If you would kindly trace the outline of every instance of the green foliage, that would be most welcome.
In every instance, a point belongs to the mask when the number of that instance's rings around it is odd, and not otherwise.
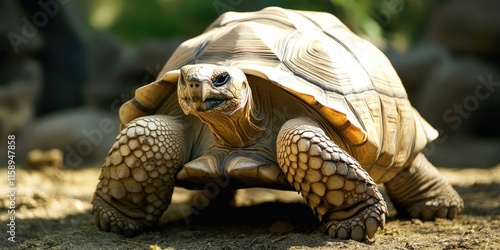
[[[425,26],[428,17],[435,2],[428,0],[421,1],[399,0],[385,0],[375,1],[353,0],[329,0],[336,6],[340,8],[336,15],[347,25],[357,33],[365,34],[373,40],[382,39],[395,40],[399,40],[404,43],[411,43],[419,38]]]
[[[411,42],[420,34],[427,14],[433,5],[433,1],[386,0],[376,1],[350,0],[327,0],[315,1],[293,0],[150,0],[143,1],[137,0],[94,0],[89,2],[89,22],[96,28],[108,28],[130,42],[135,43],[146,37],[169,37],[176,36],[193,37],[202,32],[214,20],[225,11],[254,11],[269,6],[278,6],[295,9],[324,11],[335,14],[353,30],[374,39],[384,38],[392,39],[396,36],[402,36]],[[99,19],[98,13],[106,19]],[[111,15],[112,11],[115,15]]]

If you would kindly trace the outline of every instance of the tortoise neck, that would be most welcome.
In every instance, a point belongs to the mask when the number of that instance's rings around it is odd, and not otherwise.
[[[232,114],[228,115],[206,114],[200,117],[209,127],[221,145],[232,147],[246,147],[254,144],[259,141],[265,132],[265,125],[263,121],[263,115],[256,107],[250,91],[249,92],[246,104],[241,108],[237,110]]]

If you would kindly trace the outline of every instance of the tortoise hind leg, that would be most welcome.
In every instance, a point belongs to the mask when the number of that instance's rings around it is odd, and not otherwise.
[[[441,218],[454,219],[463,209],[464,205],[462,199],[449,183],[443,180],[436,168],[428,161],[421,152],[415,159],[409,167],[402,170],[391,180],[384,184],[390,198],[399,213],[404,214],[408,214],[413,218],[421,218],[425,220],[431,220],[437,218]]]
[[[184,137],[181,124],[166,116],[154,115],[156,116],[143,117],[130,122],[119,134],[103,165],[93,200],[93,213],[96,225],[102,230],[132,236],[146,229],[151,229],[159,219],[170,203],[174,185],[175,174],[183,162],[185,149],[184,144]]]
[[[321,221],[325,223],[327,233],[331,236],[345,239],[349,238],[360,241],[367,237],[372,239],[378,227],[384,228],[387,211],[386,204],[378,190],[376,184],[364,169],[360,166],[358,162],[330,140],[316,122],[306,118],[298,118],[287,121],[282,127],[278,135],[277,144],[277,151],[278,163],[292,186],[302,194],[307,204]]]

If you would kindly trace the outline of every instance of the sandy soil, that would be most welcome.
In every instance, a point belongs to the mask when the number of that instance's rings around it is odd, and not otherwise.
[[[0,249],[204,249],[359,249],[500,249],[500,165],[487,169],[440,169],[446,179],[452,183],[464,199],[466,207],[464,214],[454,221],[439,220],[434,222],[398,219],[392,207],[386,228],[377,233],[373,242],[358,242],[332,239],[322,233],[318,223],[296,193],[258,189],[239,191],[236,195],[236,206],[220,206],[200,212],[192,209],[190,202],[195,193],[181,189],[175,191],[174,202],[165,215],[163,220],[167,225],[162,231],[148,232],[133,238],[127,238],[117,235],[99,231],[93,224],[90,201],[99,175],[99,168],[89,168],[78,170],[69,170],[52,168],[41,170],[16,169],[16,197],[15,244],[7,240],[9,197],[3,194],[0,198],[0,218],[3,227],[1,231]],[[0,186],[1,190],[8,190],[6,169],[2,168]]]

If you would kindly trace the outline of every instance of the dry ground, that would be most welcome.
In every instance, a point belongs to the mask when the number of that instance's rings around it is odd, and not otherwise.
[[[464,214],[454,221],[439,220],[435,222],[410,221],[396,218],[393,208],[385,229],[378,232],[375,237],[375,241],[363,243],[331,239],[318,230],[318,224],[307,207],[300,202],[300,197],[293,192],[273,191],[258,189],[238,192],[236,198],[237,207],[222,207],[188,215],[193,212],[189,202],[193,193],[182,189],[177,190],[174,197],[174,204],[165,216],[165,220],[168,224],[163,231],[145,233],[133,238],[127,238],[117,235],[99,231],[93,224],[90,201],[99,175],[99,168],[75,170],[45,169],[41,171],[17,169],[16,178],[17,196],[15,244],[7,240],[8,205],[10,200],[4,194],[0,198],[0,219],[2,223],[0,249],[160,249],[347,249],[500,249],[500,165],[489,169],[440,169],[446,179],[452,183],[464,199],[466,207]],[[2,168],[0,186],[1,190],[7,190],[6,169]]]

